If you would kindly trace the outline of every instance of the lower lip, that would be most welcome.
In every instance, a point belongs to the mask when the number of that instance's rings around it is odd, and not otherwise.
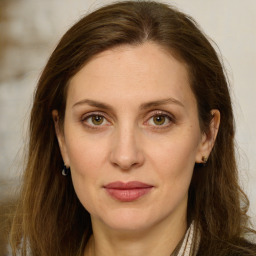
[[[152,187],[145,187],[147,188],[143,188],[125,189],[116,189],[106,188],[107,191],[112,198],[113,196],[113,198],[123,202],[129,202],[134,201],[145,195],[151,191]]]

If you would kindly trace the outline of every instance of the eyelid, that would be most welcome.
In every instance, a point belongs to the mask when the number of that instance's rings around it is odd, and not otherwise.
[[[94,129],[100,128],[105,126],[109,126],[107,125],[111,124],[111,121],[109,121],[109,117],[106,114],[106,113],[98,111],[92,111],[87,113],[83,115],[82,114],[81,121],[82,122],[88,127]],[[102,116],[108,123],[109,124],[100,125],[96,126],[98,125],[91,125],[87,122],[84,121],[89,118],[94,116]]]
[[[149,120],[155,116],[164,116],[168,118],[169,118],[170,122],[166,125],[161,125],[163,126],[159,125],[160,126],[155,125],[154,128],[159,129],[168,127],[170,124],[175,123],[176,120],[174,115],[169,112],[162,110],[153,110],[155,111],[150,111],[150,113],[148,113],[146,117],[146,122],[145,120],[144,124],[148,122],[149,122]]]
[[[146,114],[145,120],[143,123],[143,125],[150,126],[155,129],[162,129],[167,128],[171,125],[176,122],[176,119],[174,115],[167,111],[161,110],[153,110]],[[81,116],[81,122],[86,126],[89,128],[94,129],[98,129],[103,128],[112,124],[112,121],[109,120],[111,120],[107,114],[101,111],[91,111]],[[169,119],[169,120],[168,124],[160,125],[152,125],[148,124],[149,120],[154,117],[159,115],[160,116],[164,116]],[[99,125],[92,125],[85,121],[89,118],[97,115],[100,116],[101,116],[106,120],[107,124]]]
[[[106,113],[99,111],[89,111],[91,112],[87,112],[87,113],[82,115],[81,120],[85,120],[87,118],[91,116],[96,116],[97,115],[102,116],[106,118],[107,118],[107,117]]]
[[[175,116],[169,112],[164,110],[152,110],[154,111],[150,111],[146,116],[146,119],[157,115],[162,115],[167,116],[171,119],[175,119]]]

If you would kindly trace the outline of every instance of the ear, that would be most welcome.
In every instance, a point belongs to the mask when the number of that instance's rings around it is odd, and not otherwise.
[[[66,144],[65,141],[64,132],[63,128],[60,127],[59,115],[57,110],[53,110],[52,112],[52,116],[54,123],[56,136],[57,138],[60,150],[63,160],[64,164],[68,167],[70,166],[70,163],[69,158],[67,152]]]
[[[209,129],[207,133],[205,131],[202,135],[201,141],[196,157],[196,163],[205,163],[209,157],[215,142],[219,128],[220,122],[220,114],[219,110],[215,109],[214,109],[212,110],[211,111],[212,119],[210,123]]]

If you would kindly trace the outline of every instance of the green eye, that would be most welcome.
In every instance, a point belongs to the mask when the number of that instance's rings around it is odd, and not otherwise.
[[[147,124],[151,126],[157,128],[155,127],[161,128],[168,127],[172,122],[173,124],[173,118],[171,117],[167,114],[163,113],[164,114],[160,113],[154,113],[156,114],[152,114],[152,116],[148,119]]]
[[[93,124],[94,125],[101,125],[103,123],[104,119],[104,117],[103,116],[95,115],[91,117],[91,121]]]
[[[166,117],[162,115],[157,115],[159,116],[154,116],[153,119],[154,124],[160,126],[158,125],[162,125],[165,124],[166,120]]]
[[[107,118],[104,114],[99,113],[95,112],[97,113],[89,113],[82,117],[81,118],[82,123],[88,127],[89,128],[99,129],[111,125],[111,123]]]

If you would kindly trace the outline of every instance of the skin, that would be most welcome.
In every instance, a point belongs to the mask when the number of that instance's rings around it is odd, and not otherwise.
[[[186,216],[188,192],[195,162],[202,162],[202,156],[209,156],[215,140],[221,116],[217,110],[212,110],[213,118],[210,127],[210,131],[206,134],[200,130],[196,100],[191,90],[186,65],[156,44],[148,42],[138,46],[121,46],[98,54],[83,67],[71,80],[68,88],[66,109],[63,133],[58,124],[58,111],[53,111],[57,135],[64,163],[71,168],[71,175],[75,190],[79,199],[91,216],[93,228],[93,234],[85,250],[85,255],[120,255],[124,256],[133,255],[170,255],[187,230]],[[152,189],[147,194],[131,202],[122,202],[110,196],[103,186],[116,181],[128,182],[133,181],[138,181],[152,185]]]

